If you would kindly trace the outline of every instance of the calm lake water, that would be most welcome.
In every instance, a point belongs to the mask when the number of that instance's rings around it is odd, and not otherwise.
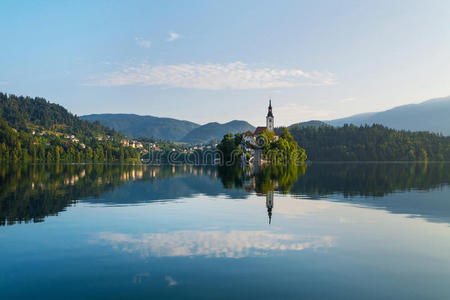
[[[450,164],[410,164],[406,163],[350,164],[313,164],[307,166],[284,168],[267,168],[256,174],[236,168],[232,169],[185,166],[170,167],[87,165],[55,165],[1,166],[0,173],[0,298],[150,298],[204,298],[321,299],[326,298],[359,299],[450,299]]]

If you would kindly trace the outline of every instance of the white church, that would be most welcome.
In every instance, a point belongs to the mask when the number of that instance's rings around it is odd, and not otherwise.
[[[276,140],[277,136],[274,131],[274,118],[272,110],[271,99],[269,101],[268,112],[266,118],[266,126],[258,126],[255,130],[254,132],[249,131],[245,132],[243,136],[244,142],[247,142],[251,144],[255,144],[256,137],[266,130],[273,132],[275,135]]]

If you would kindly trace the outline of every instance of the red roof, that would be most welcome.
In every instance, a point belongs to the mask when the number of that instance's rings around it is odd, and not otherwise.
[[[254,135],[256,135],[261,134],[265,129],[266,131],[267,127],[265,127],[259,126],[261,127],[257,127],[255,130]]]

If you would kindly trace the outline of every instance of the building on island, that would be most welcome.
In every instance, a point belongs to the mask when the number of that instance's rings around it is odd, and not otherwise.
[[[268,111],[266,118],[266,126],[260,126],[256,128],[254,132],[248,131],[243,134],[243,139],[242,148],[251,158],[249,162],[259,165],[264,162],[262,155],[262,149],[264,145],[268,141],[260,138],[263,132],[267,130],[273,133],[274,139],[278,141],[278,137],[274,130],[274,117],[272,109],[271,100],[270,98],[269,102]],[[242,159],[245,159],[244,155]]]
[[[268,112],[266,118],[266,126],[260,126],[256,128],[253,134],[255,136],[259,135],[260,134],[267,129],[268,130],[272,132],[274,131],[274,118],[272,110],[271,100],[270,98],[269,103]]]
[[[256,137],[261,134],[266,130],[267,130],[274,133],[275,137],[276,140],[278,137],[274,131],[274,117],[272,109],[271,100],[270,98],[269,102],[268,111],[266,118],[266,126],[258,126],[255,130],[254,132],[248,131],[243,134],[243,138],[244,142],[247,142],[251,144],[255,144]]]
[[[276,141],[277,139],[278,141],[278,137],[274,130],[274,117],[272,109],[271,100],[270,98],[269,102],[268,111],[266,118],[266,126],[258,126],[255,130],[254,132],[248,131],[243,134],[243,138],[244,142],[247,142],[253,145],[257,145],[257,137],[262,134],[265,130],[267,130],[273,133]]]

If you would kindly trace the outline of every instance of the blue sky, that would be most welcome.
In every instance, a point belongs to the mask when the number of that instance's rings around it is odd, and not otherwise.
[[[276,126],[314,119],[326,120],[362,112],[382,110],[399,105],[450,95],[450,1],[15,1],[1,0],[0,5],[0,91],[22,95],[39,96],[60,104],[77,114],[117,112],[180,118],[202,123],[213,121],[225,122],[234,119],[244,119],[255,125],[263,125],[268,98],[272,96]]]

